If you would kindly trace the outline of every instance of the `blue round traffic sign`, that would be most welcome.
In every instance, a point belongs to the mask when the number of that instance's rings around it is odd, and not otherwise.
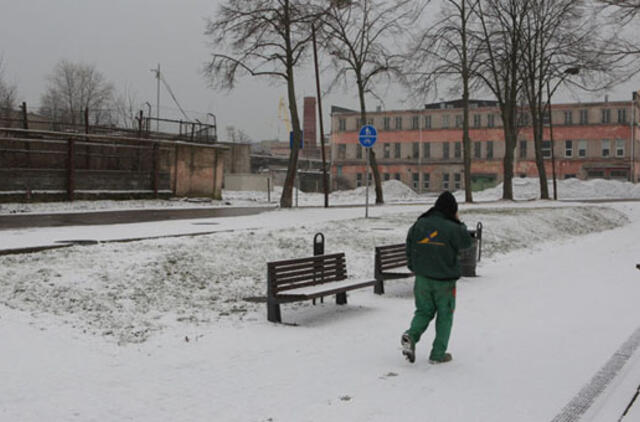
[[[359,135],[358,142],[364,147],[368,148],[373,146],[377,140],[377,131],[374,126],[370,125],[366,125],[361,128]]]

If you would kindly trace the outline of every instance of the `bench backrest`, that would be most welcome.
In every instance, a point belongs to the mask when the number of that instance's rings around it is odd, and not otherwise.
[[[375,248],[375,272],[380,273],[390,269],[407,266],[406,247],[406,243],[404,243],[381,246]]]
[[[271,262],[267,263],[268,271],[268,294],[272,296],[283,291],[320,284],[347,279],[347,275],[345,257],[344,253],[336,253],[338,254],[321,255],[310,257],[281,261]]]

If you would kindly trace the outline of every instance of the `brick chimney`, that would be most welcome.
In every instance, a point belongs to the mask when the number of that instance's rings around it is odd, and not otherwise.
[[[304,145],[303,150],[309,151],[317,148],[316,133],[316,97],[304,97],[303,123],[304,139]]]

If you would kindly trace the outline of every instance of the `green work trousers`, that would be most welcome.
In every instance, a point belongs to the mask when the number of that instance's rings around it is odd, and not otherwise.
[[[430,359],[435,360],[441,360],[446,352],[452,326],[455,306],[456,286],[456,281],[443,281],[435,280],[420,276],[416,276],[414,287],[414,292],[416,309],[410,328],[407,332],[416,345],[422,335],[426,330],[431,320],[436,317],[435,329],[436,333],[432,348],[430,355]]]

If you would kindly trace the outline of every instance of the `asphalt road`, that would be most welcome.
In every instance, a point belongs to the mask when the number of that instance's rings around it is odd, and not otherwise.
[[[258,214],[275,209],[275,207],[242,207],[230,208],[213,208],[165,209],[148,210],[104,211],[80,213],[29,214],[0,215],[0,230],[40,227],[48,227],[119,224],[160,221],[241,216]]]

